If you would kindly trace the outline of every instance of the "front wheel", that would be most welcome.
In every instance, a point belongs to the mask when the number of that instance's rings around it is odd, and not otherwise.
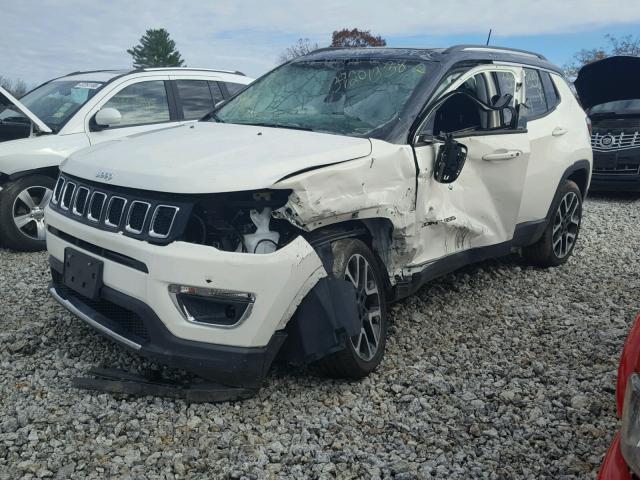
[[[379,365],[384,355],[387,333],[387,319],[385,289],[381,270],[378,261],[364,242],[356,239],[347,239],[335,242],[332,247],[334,257],[333,274],[338,278],[343,278],[354,285],[358,310],[360,330],[355,336],[349,338],[344,349],[320,360],[317,365],[323,373],[333,377],[358,379],[368,375]]]
[[[576,243],[581,225],[582,213],[582,194],[574,181],[566,180],[558,191],[552,207],[552,216],[541,238],[534,244],[523,249],[524,258],[531,264],[545,267],[558,266],[566,262],[572,253]]]
[[[0,195],[0,239],[5,246],[12,249],[23,251],[34,251],[46,249],[45,238],[45,232],[44,209],[51,198],[55,180],[45,175],[29,175],[6,185]]]

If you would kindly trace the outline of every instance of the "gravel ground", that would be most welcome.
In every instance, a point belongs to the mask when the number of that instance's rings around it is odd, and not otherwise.
[[[560,269],[543,270],[527,267],[515,256],[472,266],[423,288],[418,294],[392,307],[392,323],[386,357],[379,371],[363,381],[350,383],[323,379],[304,371],[281,368],[272,371],[258,397],[238,403],[188,405],[180,401],[95,394],[70,388],[70,379],[101,363],[140,366],[140,360],[107,341],[60,308],[45,293],[48,277],[45,254],[19,254],[0,250],[0,479],[42,477],[65,478],[307,478],[593,478],[617,427],[614,392],[617,363],[626,333],[640,305],[639,197],[592,197],[586,204],[582,234],[572,260]]]

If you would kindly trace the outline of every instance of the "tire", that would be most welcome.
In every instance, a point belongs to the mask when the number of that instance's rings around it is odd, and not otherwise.
[[[347,340],[345,348],[318,361],[316,365],[320,372],[330,377],[356,379],[363,378],[376,369],[383,357],[386,344],[388,319],[384,282],[380,264],[365,243],[356,239],[338,240],[332,244],[333,258],[333,274],[338,278],[343,278],[352,282],[357,290],[360,319],[362,325],[360,334]],[[365,276],[357,274],[356,266],[360,266],[360,272],[368,272]]]
[[[581,223],[582,213],[582,195],[576,183],[567,179],[559,189],[554,200],[551,218],[541,238],[535,243],[523,249],[523,254],[528,263],[543,267],[552,267],[564,264],[571,255],[577,241]]]
[[[22,251],[38,251],[46,248],[45,237],[44,209],[52,195],[55,180],[45,175],[31,175],[19,179],[6,185],[0,195],[0,239],[5,246],[12,249]]]

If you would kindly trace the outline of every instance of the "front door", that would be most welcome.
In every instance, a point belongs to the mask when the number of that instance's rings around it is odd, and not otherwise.
[[[91,145],[135,134],[169,127],[180,124],[169,89],[169,77],[149,77],[142,79],[137,79],[127,83],[100,103],[87,117],[87,131]],[[102,108],[114,108],[120,112],[121,120],[119,124],[107,127],[102,127],[95,124],[94,115]]]
[[[464,95],[453,96],[430,114],[421,130],[420,141],[414,146],[419,170],[416,215],[420,247],[407,273],[451,255],[466,252],[464,264],[484,257],[489,250],[480,247],[503,246],[513,238],[520,206],[530,152],[529,139],[526,130],[510,127],[510,109],[499,112],[484,112]],[[488,105],[501,94],[510,93],[518,100],[521,73],[518,67],[483,66],[472,70],[453,83],[444,93],[456,90],[465,90]],[[467,159],[459,177],[454,182],[447,184],[437,182],[433,175],[433,167],[438,150],[443,143],[441,137],[450,132],[457,142],[467,147]],[[501,90],[497,74],[504,77]]]

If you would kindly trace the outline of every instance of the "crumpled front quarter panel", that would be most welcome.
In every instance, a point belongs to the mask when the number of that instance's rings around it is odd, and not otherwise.
[[[390,275],[407,260],[402,258],[406,250],[406,237],[411,236],[414,226],[416,171],[412,148],[407,145],[396,145],[378,140],[372,140],[373,148],[369,156],[328,166],[297,175],[277,183],[273,188],[290,189],[294,191],[284,207],[275,212],[276,216],[286,219],[295,225],[307,231],[312,231],[324,226],[355,219],[385,218],[390,220],[394,227],[390,256],[391,264],[387,265]]]

